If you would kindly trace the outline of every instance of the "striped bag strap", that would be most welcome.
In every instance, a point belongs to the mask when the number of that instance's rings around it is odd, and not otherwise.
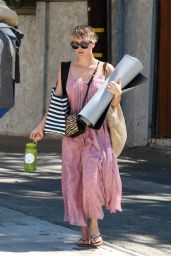
[[[67,95],[66,89],[66,85],[69,71],[71,63],[71,61],[67,61],[69,62],[61,62],[61,79],[62,87],[63,95]]]

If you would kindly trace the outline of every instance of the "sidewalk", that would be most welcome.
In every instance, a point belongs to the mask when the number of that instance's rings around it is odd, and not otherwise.
[[[85,255],[92,255],[96,256],[100,255],[111,256],[115,255],[120,256],[133,256],[139,254],[131,253],[128,251],[121,248],[115,247],[110,244],[106,242],[98,249],[90,248],[80,248],[73,244],[79,237],[79,232],[57,225],[27,215],[19,212],[2,207],[0,207],[0,214],[1,218],[0,229],[0,255],[5,256],[7,255],[12,256],[19,256],[17,255],[26,256],[36,256],[41,255],[54,256],[61,255],[59,256],[70,255],[74,256]]]
[[[105,216],[104,220],[100,222],[100,227],[105,243],[100,249],[78,249],[73,243],[80,235],[79,229],[75,226],[71,226],[63,221],[63,202],[61,192],[61,147],[60,140],[46,140],[38,145],[38,168],[36,173],[27,173],[23,172],[24,146],[27,140],[26,138],[8,137],[0,137],[0,247],[0,256],[11,255],[9,256],[51,255],[94,255],[105,256],[109,255],[114,256],[124,255],[167,256],[171,255],[171,233],[170,229],[171,225],[171,207],[170,203],[171,199],[171,184],[170,180],[171,176],[171,148],[153,148],[147,147],[129,148],[125,150],[118,160],[120,167],[121,176],[123,187],[122,213],[111,214],[104,209]]]

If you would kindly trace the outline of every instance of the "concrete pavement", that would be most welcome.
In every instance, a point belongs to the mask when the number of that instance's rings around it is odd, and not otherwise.
[[[73,243],[80,234],[78,227],[69,225],[63,222],[63,203],[61,193],[61,162],[60,141],[46,140],[39,145],[38,169],[36,173],[28,174],[23,171],[24,145],[27,139],[23,138],[0,138],[0,217],[0,233],[1,237],[0,248],[0,255],[57,255],[129,255],[135,255],[137,254],[149,256],[162,256],[171,254],[171,222],[170,218],[171,212],[171,207],[170,203],[171,195],[170,177],[171,161],[171,148],[151,148],[147,147],[126,149],[119,159],[120,171],[123,184],[123,192],[122,213],[112,214],[105,210],[105,217],[103,221],[100,221],[100,227],[105,243],[99,250],[80,250],[76,249]]]
[[[35,256],[39,255],[54,256],[61,255],[59,256],[69,255],[76,256],[87,255],[102,256],[100,255],[111,256],[115,255],[120,256],[133,256],[138,254],[130,252],[121,248],[115,247],[110,244],[106,242],[98,249],[90,248],[80,248],[74,245],[74,243],[80,236],[79,232],[70,229],[59,225],[56,225],[22,213],[17,211],[11,210],[0,206],[0,214],[1,218],[0,231],[1,238],[0,241],[0,255],[4,256],[8,255],[12,256],[16,255],[29,256]]]

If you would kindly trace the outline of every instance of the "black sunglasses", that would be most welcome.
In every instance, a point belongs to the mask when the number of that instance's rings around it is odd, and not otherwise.
[[[89,45],[91,42],[92,41],[83,41],[80,43],[72,41],[71,43],[71,47],[74,49],[78,49],[79,47],[79,46],[83,49],[87,49]]]

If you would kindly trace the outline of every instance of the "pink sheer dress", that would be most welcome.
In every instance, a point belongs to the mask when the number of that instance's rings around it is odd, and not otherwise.
[[[104,215],[102,207],[103,205],[111,212],[122,211],[121,206],[122,186],[116,157],[112,149],[108,128],[107,121],[106,119],[100,130],[94,130],[87,127],[85,133],[75,138],[71,138],[64,136],[62,140],[62,191],[64,202],[64,221],[68,221],[71,225],[85,226],[87,218],[103,219]],[[87,87],[88,82],[81,79],[76,80],[69,71],[66,88],[72,113],[78,113],[81,109]],[[99,65],[98,71],[95,76],[89,90],[87,101],[93,96],[96,91],[102,84],[105,78],[104,78],[102,65]]]

